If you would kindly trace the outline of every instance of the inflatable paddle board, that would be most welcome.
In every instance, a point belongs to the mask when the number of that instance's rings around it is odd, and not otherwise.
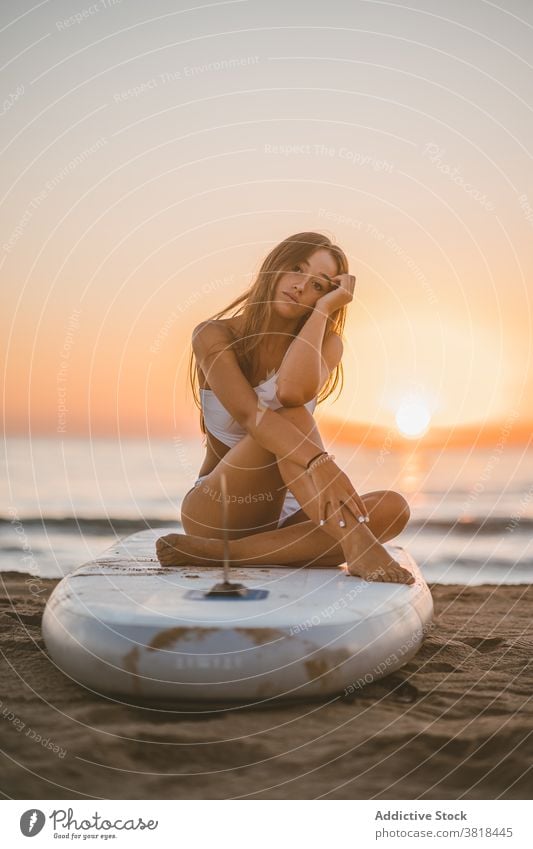
[[[146,530],[129,536],[61,580],[49,598],[43,615],[42,632],[50,656],[65,674],[94,692],[154,701],[191,702],[217,701],[264,702],[273,699],[295,699],[348,693],[399,668],[417,653],[432,619],[433,605],[430,591],[415,561],[403,547],[385,543],[388,552],[416,577],[413,585],[370,582],[349,575],[345,567],[297,568],[272,566],[231,568],[231,580],[246,586],[246,595],[206,595],[211,587],[222,580],[222,567],[161,567],[155,555],[156,538],[176,531],[175,527]]]

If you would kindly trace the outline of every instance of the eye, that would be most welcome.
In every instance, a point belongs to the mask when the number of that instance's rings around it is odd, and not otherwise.
[[[313,285],[319,288],[316,290],[323,291],[324,291],[324,288],[322,284],[317,280],[315,280]]]

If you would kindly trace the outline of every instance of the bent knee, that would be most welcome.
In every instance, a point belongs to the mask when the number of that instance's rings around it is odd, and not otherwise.
[[[411,514],[408,502],[401,494],[393,490],[380,490],[365,494],[370,500],[371,507],[375,508],[381,514],[385,514],[389,519],[402,521],[405,525],[409,519]]]
[[[409,521],[411,513],[409,505],[406,499],[399,493],[390,489],[387,493],[387,503],[390,511],[397,519],[405,524]]]

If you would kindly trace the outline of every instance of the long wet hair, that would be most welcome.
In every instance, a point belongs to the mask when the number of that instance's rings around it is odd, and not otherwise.
[[[248,289],[210,319],[224,318],[233,308],[231,318],[243,314],[242,335],[228,346],[234,350],[242,372],[248,380],[257,372],[259,347],[264,333],[268,330],[272,313],[272,302],[278,281],[282,274],[292,270],[294,265],[307,259],[319,248],[327,248],[337,263],[337,274],[348,273],[348,261],[345,253],[324,234],[313,232],[304,232],[290,236],[273,248],[264,260],[254,281]],[[197,365],[192,345],[189,360],[189,377],[195,402],[200,411],[200,425],[202,433],[206,433],[200,398]],[[341,361],[332,372],[317,398],[317,404],[326,399],[339,384],[338,398],[345,380]],[[346,304],[327,317],[325,333],[333,331],[342,337],[346,318]],[[291,336],[296,337],[309,316],[304,314]]]

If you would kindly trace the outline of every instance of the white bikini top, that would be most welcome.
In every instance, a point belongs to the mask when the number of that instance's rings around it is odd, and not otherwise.
[[[229,447],[236,445],[246,434],[246,430],[235,420],[218,399],[213,390],[201,388],[200,394],[205,427],[211,434]],[[277,396],[276,387],[276,380],[278,371],[274,371],[270,376],[253,388],[258,398],[266,406],[273,410],[278,409],[282,406]],[[317,401],[316,396],[304,405],[312,413],[316,406]]]

